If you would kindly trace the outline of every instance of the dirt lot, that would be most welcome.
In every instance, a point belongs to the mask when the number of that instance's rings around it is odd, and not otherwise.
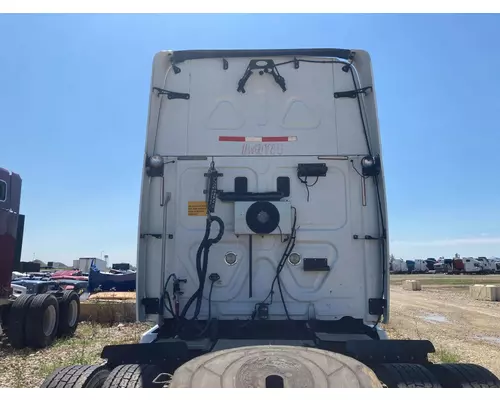
[[[390,322],[386,328],[391,338],[417,339],[429,339],[435,346],[437,351],[432,361],[441,362],[471,362],[484,366],[500,377],[500,302],[487,302],[472,300],[468,293],[468,285],[476,283],[487,283],[500,282],[500,276],[488,276],[479,278],[446,276],[414,276],[410,278],[420,280],[423,286],[420,292],[403,291],[400,285],[401,281],[409,277],[399,276],[391,277],[391,315]]]
[[[473,277],[453,276],[414,276],[410,278],[422,280],[423,290],[419,292],[402,291],[401,282],[410,277],[402,275],[391,276],[391,321],[385,327],[390,337],[396,339],[429,339],[436,347],[436,354],[431,357],[434,362],[470,362],[485,366],[500,377],[500,302],[483,302],[471,300],[468,295],[468,285],[476,283],[500,283],[500,276]],[[140,335],[150,327],[144,324],[114,324],[113,326],[88,323],[81,323],[74,338],[57,341],[51,348],[37,351],[23,350],[17,352],[4,342],[0,346],[0,387],[38,387],[46,376],[60,366],[98,362],[103,345],[138,342]]]

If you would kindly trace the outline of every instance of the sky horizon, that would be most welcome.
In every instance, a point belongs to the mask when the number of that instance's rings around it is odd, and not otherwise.
[[[500,144],[497,117],[500,111],[498,96],[500,81],[493,79],[500,65],[497,39],[500,35],[500,17],[496,15],[396,15],[277,14],[213,15],[0,15],[0,88],[0,166],[19,173],[23,180],[21,211],[26,217],[22,260],[60,261],[68,264],[80,257],[109,255],[110,262],[128,262],[135,265],[140,186],[152,61],[155,52],[168,49],[333,47],[367,50],[372,56],[387,188],[390,252],[398,258],[409,259],[459,255],[469,257],[500,256],[500,188],[496,174],[495,150]]]

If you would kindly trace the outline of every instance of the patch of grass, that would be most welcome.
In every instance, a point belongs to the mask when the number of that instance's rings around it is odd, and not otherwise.
[[[460,356],[457,354],[453,352],[446,349],[437,349],[433,356],[438,362],[443,363],[456,363],[460,362]]]
[[[27,349],[17,350],[7,345],[0,347],[0,387],[38,387],[44,379],[58,368],[73,365],[81,365],[94,364],[102,362],[100,355],[103,347],[107,345],[131,343],[137,343],[142,333],[151,328],[150,324],[128,323],[122,323],[114,325],[85,322],[79,324],[78,328],[73,337],[64,339],[59,339],[49,347],[45,349],[35,350]]]

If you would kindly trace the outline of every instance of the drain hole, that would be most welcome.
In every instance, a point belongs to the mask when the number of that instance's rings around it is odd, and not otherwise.
[[[278,375],[270,375],[266,377],[266,388],[284,388],[284,381],[282,377]]]

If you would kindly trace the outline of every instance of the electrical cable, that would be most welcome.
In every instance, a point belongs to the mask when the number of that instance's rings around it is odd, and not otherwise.
[[[295,207],[291,207],[294,211],[294,218],[292,226],[292,232],[284,252],[278,265],[275,276],[271,284],[271,287],[269,293],[263,301],[256,304],[253,311],[251,319],[252,320],[255,318],[258,305],[263,304],[269,305],[273,303],[274,286],[277,281],[282,302],[287,319],[291,320],[284,298],[283,292],[280,280],[280,275],[289,256],[293,250],[295,245],[297,228],[296,229],[297,215],[297,211]],[[267,304],[266,301],[271,297],[271,301]]]
[[[316,177],[316,179],[314,183],[309,185],[307,181],[307,177],[303,180],[299,175],[299,173],[297,173],[297,176],[300,182],[305,185],[307,193],[307,202],[309,202],[310,197],[310,193],[309,188],[312,187],[318,183],[319,177]]]
[[[171,314],[173,318],[177,318],[173,310],[173,308],[170,296],[168,290],[168,285],[169,281],[173,278],[176,279],[176,275],[172,273],[168,277],[164,286],[163,295],[163,303],[166,310]],[[168,302],[168,304],[166,303],[165,302],[165,298]]]
[[[362,173],[361,174],[355,166],[354,163],[355,162],[351,159],[350,161],[352,165],[352,166],[355,171],[361,178],[365,179],[365,178]]]
[[[208,316],[207,321],[205,326],[202,331],[198,333],[197,337],[201,337],[207,332],[210,327],[212,322],[211,315],[211,301],[214,284],[215,284],[216,280],[211,280],[211,284],[208,297]]]
[[[217,194],[217,178],[219,175],[215,167],[213,159],[207,174],[206,198],[207,204],[207,216],[204,236],[197,251],[196,258],[196,268],[199,281],[199,287],[188,300],[183,309],[180,315],[181,319],[185,319],[187,313],[192,304],[196,301],[195,311],[191,320],[196,320],[200,312],[203,298],[203,294],[208,268],[208,260],[209,250],[212,245],[217,243],[221,240],[224,233],[224,223],[221,218],[210,214],[215,210],[215,205]],[[219,226],[219,233],[215,238],[210,239],[211,228],[212,222],[217,222]]]
[[[160,101],[158,109],[158,113],[156,126],[153,144],[153,154],[155,153],[156,149],[157,138],[159,129],[161,114],[161,110],[164,96],[160,96]],[[163,84],[161,88],[164,90],[166,85],[167,78],[172,68],[172,64],[167,69],[167,70],[164,77]]]
[[[209,292],[208,301],[208,321],[212,320],[211,319],[211,301],[213,288],[216,281],[211,281],[211,284]]]
[[[383,209],[381,200],[380,187],[378,179],[375,175],[374,180],[377,195],[377,199],[380,219],[381,250],[382,266],[382,290],[381,297],[383,300],[385,294],[386,266],[385,268],[386,257],[385,253],[386,249],[386,230]],[[355,92],[359,92],[359,88],[356,79],[360,82],[359,76],[354,66],[349,62],[338,60],[315,60],[295,59],[274,65],[278,66],[298,62],[319,63],[344,64],[348,69],[344,72],[351,72]],[[369,155],[373,157],[372,149],[370,143],[367,123],[365,123],[366,108],[364,106],[364,102],[359,98],[362,96],[356,95],[358,108],[362,125],[362,129]],[[373,328],[376,329],[382,318],[382,314],[380,314]]]
[[[381,199],[379,182],[377,176],[374,176],[374,183],[376,188],[378,208],[379,208],[381,234],[381,241],[382,275],[382,289],[381,298],[383,299],[385,295],[385,291],[386,269],[385,265],[386,259],[385,254],[386,248],[386,230],[383,209]],[[365,124],[364,115],[366,115],[366,109],[363,102],[360,98],[360,96],[356,96],[365,139],[370,157],[373,157],[369,141],[369,137],[367,129],[367,124]],[[359,82],[359,76],[351,64],[347,64],[350,70],[354,86],[356,91],[358,90],[358,86],[356,82],[356,76]],[[375,331],[382,318],[382,314],[381,313],[373,327]]]

